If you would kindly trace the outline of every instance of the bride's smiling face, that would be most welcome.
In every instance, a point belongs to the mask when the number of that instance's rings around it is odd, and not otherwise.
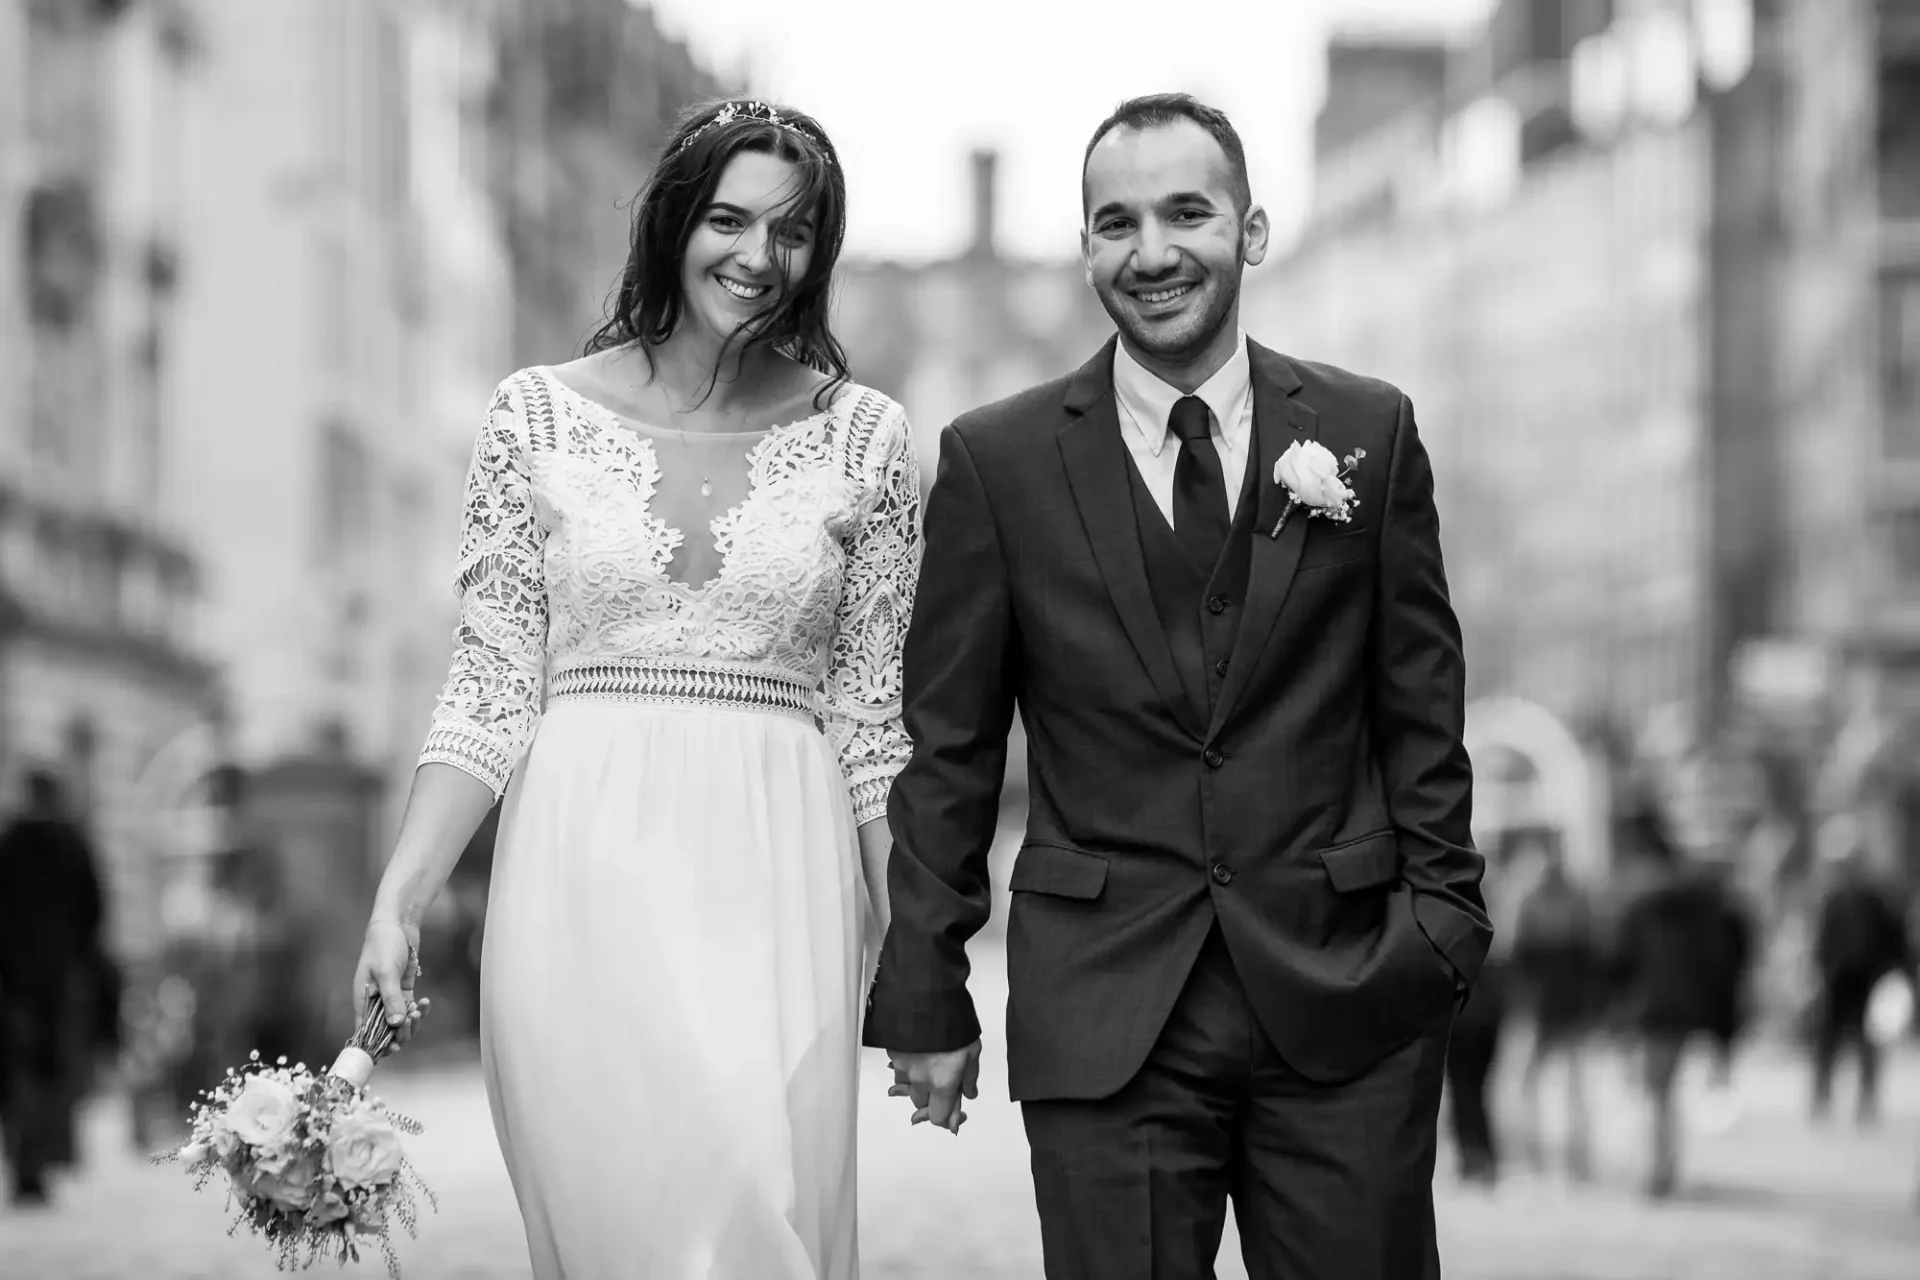
[[[729,160],[709,202],[699,213],[682,257],[681,278],[686,320],[723,339],[771,315],[795,281],[805,278],[816,235],[811,210],[798,207],[796,198],[803,186],[797,166],[772,154],[742,150]]]

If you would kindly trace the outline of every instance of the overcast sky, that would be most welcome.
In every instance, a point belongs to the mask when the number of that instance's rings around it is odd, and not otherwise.
[[[1492,0],[973,0],[960,6],[935,0],[650,0],[665,28],[692,41],[713,68],[730,75],[746,70],[754,90],[811,112],[832,135],[849,174],[849,254],[922,260],[961,248],[969,231],[968,150],[986,144],[1002,152],[999,211],[1002,242],[1011,252],[1051,256],[1073,253],[1078,224],[1078,169],[1087,135],[1114,104],[1132,94],[1177,89],[1192,91],[1230,112],[1247,146],[1255,193],[1285,227],[1305,201],[1311,123],[1323,90],[1322,47],[1331,23],[1455,30],[1485,14]]]

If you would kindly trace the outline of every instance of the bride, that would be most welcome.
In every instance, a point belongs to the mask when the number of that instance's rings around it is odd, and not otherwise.
[[[900,653],[919,566],[919,480],[907,422],[897,403],[853,383],[828,324],[828,287],[844,233],[844,176],[818,123],[787,108],[736,100],[696,111],[669,142],[635,206],[630,256],[608,320],[578,361],[517,372],[497,389],[472,457],[459,558],[462,623],[393,856],[375,896],[354,991],[379,990],[391,1022],[412,1026],[419,922],[483,815],[504,795],[482,958],[481,1047],[490,1105],[539,1280],[855,1278],[855,1141],[858,1026],[869,958],[886,926],[886,796],[910,749],[900,727]]]

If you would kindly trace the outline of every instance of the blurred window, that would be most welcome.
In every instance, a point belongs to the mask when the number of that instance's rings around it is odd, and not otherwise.
[[[1877,146],[1883,212],[1889,217],[1908,218],[1920,217],[1920,53],[1906,52],[1883,61],[1879,75]]]
[[[348,423],[332,420],[321,427],[319,450],[315,559],[321,565],[330,567],[354,561],[368,545],[372,512],[370,499],[371,469],[367,451]]]
[[[1698,78],[1693,35],[1684,16],[1671,10],[1655,9],[1640,15],[1628,27],[1630,96],[1636,113],[1653,124],[1670,127],[1682,123],[1695,108]]]
[[[1884,279],[1881,288],[1881,344],[1886,443],[1889,452],[1901,456],[1920,456],[1920,274],[1905,274]]]
[[[1920,508],[1907,507],[1890,513],[1888,520],[1888,547],[1894,573],[1898,581],[1909,586],[1920,584]]]
[[[323,371],[344,377],[351,372],[351,341],[353,329],[350,317],[351,303],[349,292],[352,283],[349,257],[337,238],[329,236],[316,240],[317,272],[315,287],[317,296],[318,346]]]
[[[1709,87],[1723,92],[1738,84],[1751,68],[1754,55],[1754,23],[1753,0],[1692,0],[1693,22],[1702,74]]]
[[[371,36],[373,85],[368,96],[364,143],[369,162],[370,195],[376,209],[384,213],[400,212],[408,199],[409,153],[409,52],[400,19],[384,5],[373,7]]]
[[[1514,107],[1503,98],[1488,95],[1467,106],[1447,123],[1443,144],[1449,171],[1448,178],[1457,199],[1471,209],[1495,208],[1512,198],[1520,178],[1522,121]]]

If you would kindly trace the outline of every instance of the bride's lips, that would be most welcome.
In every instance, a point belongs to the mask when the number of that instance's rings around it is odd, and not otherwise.
[[[717,272],[714,277],[729,296],[744,303],[751,303],[761,301],[772,291],[771,284],[752,284]]]

